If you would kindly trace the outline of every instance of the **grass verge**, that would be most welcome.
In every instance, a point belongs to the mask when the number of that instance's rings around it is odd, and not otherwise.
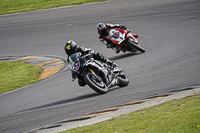
[[[20,61],[16,61],[14,62],[0,62],[0,94],[16,89],[22,87],[36,82],[40,80],[41,79],[37,79],[40,77],[40,72],[43,70],[39,66],[27,64]]]
[[[178,99],[166,102],[157,106],[153,107],[146,108],[146,109],[135,112],[129,114],[114,118],[110,120],[96,124],[73,129],[65,131],[58,133],[199,133],[200,131],[200,93],[198,93],[198,94],[186,97],[182,99]]]
[[[68,6],[84,4],[89,3],[96,2],[105,1],[107,0],[0,0],[0,15],[7,14],[23,12],[27,12],[30,11],[46,9],[59,7]]]

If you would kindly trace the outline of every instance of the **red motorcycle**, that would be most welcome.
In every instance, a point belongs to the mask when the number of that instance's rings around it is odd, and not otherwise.
[[[141,47],[138,41],[129,30],[120,29],[118,28],[114,28],[116,29],[111,29],[109,32],[109,36],[105,37],[105,38],[109,40],[117,47],[122,51],[125,53],[127,51],[135,52],[137,50],[143,53],[145,52],[145,49]]]

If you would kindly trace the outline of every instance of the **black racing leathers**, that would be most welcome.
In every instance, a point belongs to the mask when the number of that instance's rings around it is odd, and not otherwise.
[[[85,56],[89,55],[87,56],[92,57],[96,60],[102,61],[102,62],[106,63],[111,66],[115,66],[118,64],[114,63],[108,59],[106,58],[100,53],[99,52],[95,53],[93,49],[90,48],[78,47],[76,51],[77,52],[79,52],[83,55],[81,56]],[[83,80],[79,79],[78,80],[78,84],[81,86],[85,86],[85,84]],[[68,55],[67,61],[69,64],[69,57]],[[73,75],[72,73],[72,77],[73,79]]]
[[[90,57],[92,57],[97,60],[99,60],[103,62],[107,62],[108,59],[107,59],[100,53],[99,52],[95,53],[93,49],[90,48],[78,47],[76,51],[77,52],[79,52],[83,55],[81,56],[90,55]],[[67,61],[69,62],[69,57],[68,55]]]

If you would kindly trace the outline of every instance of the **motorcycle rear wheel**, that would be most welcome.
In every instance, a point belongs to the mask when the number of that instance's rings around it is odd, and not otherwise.
[[[91,74],[87,74],[84,76],[84,80],[87,85],[95,91],[101,94],[106,94],[108,92],[108,88],[103,81],[99,82],[101,81],[97,81],[93,76],[95,76]]]
[[[129,80],[127,74],[125,72],[121,72],[117,77],[119,82],[118,86],[123,87],[127,86],[129,84]]]

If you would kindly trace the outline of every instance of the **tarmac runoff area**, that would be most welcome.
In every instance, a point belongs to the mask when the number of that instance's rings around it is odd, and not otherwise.
[[[162,103],[171,100],[181,98],[195,94],[200,92],[200,85],[196,86],[190,86],[183,88],[180,89],[174,92],[168,92],[167,94],[161,95],[146,99],[132,102],[121,105],[96,112],[78,117],[77,118],[65,119],[61,121],[59,121],[51,125],[48,125],[44,127],[42,127],[25,132],[28,133],[55,133],[74,128],[90,125],[98,123],[123,115],[136,111],[149,107],[161,104]],[[22,57],[0,57],[0,61],[6,61],[10,62],[14,61],[23,60],[22,62],[26,63],[31,64],[37,65],[44,69],[41,73],[40,79],[45,79],[49,77],[54,75],[62,70],[65,66],[66,62],[63,60],[59,58],[54,57],[32,56],[26,56]]]

